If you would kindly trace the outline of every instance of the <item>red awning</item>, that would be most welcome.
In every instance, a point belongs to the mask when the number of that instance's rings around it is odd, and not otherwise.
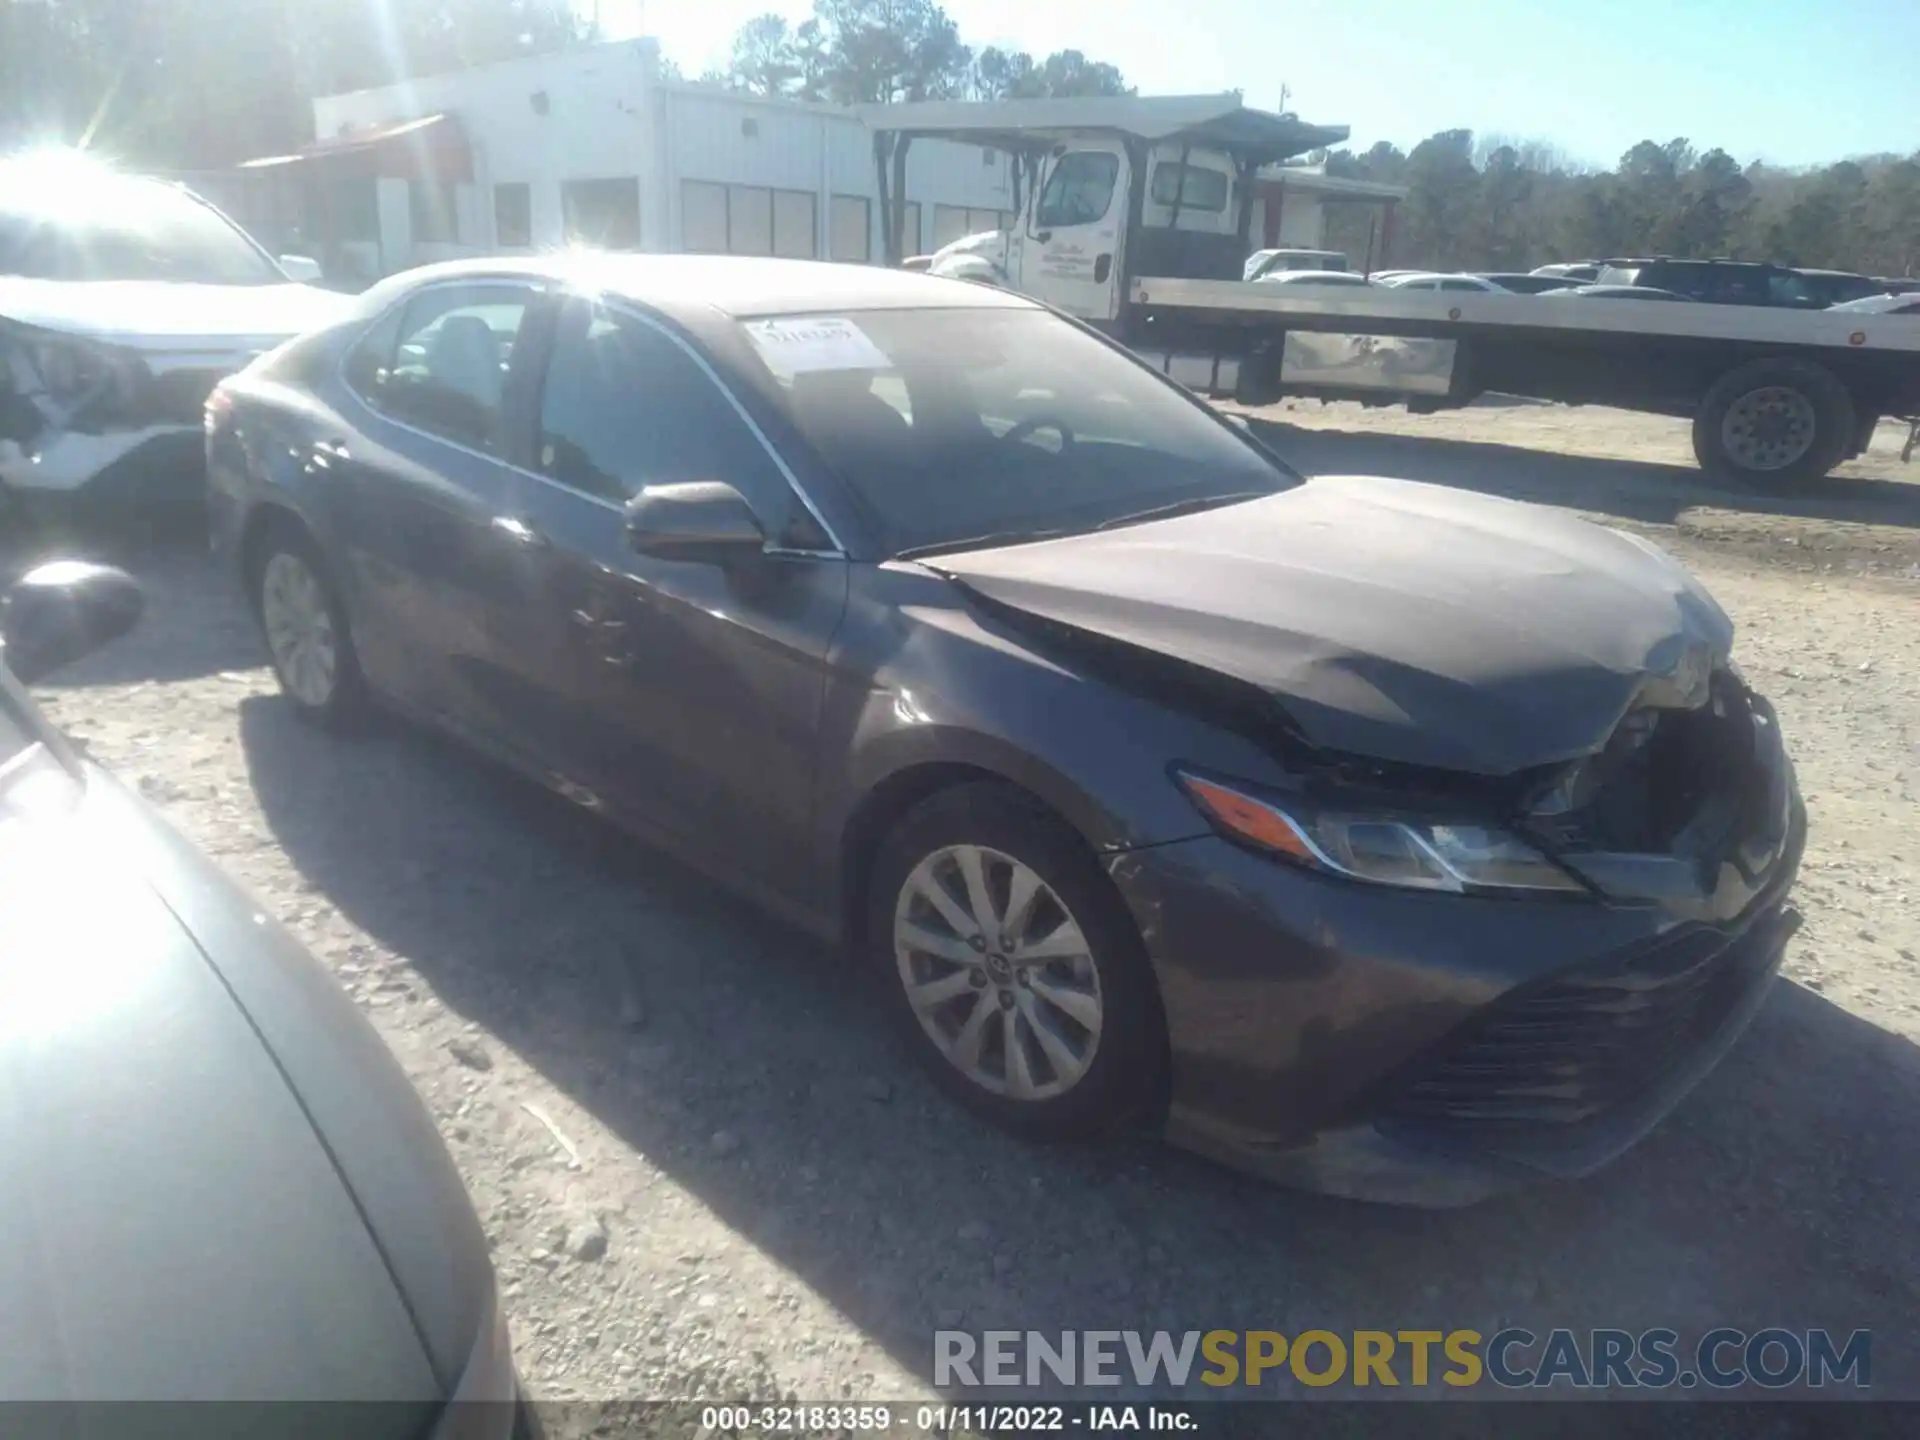
[[[460,182],[472,179],[471,151],[458,119],[448,114],[438,113],[419,118],[356,130],[315,141],[294,153],[245,161],[238,167],[251,172],[319,162],[349,174],[409,179],[425,173]]]

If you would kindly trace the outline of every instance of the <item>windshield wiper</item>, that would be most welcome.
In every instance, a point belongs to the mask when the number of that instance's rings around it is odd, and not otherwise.
[[[1191,497],[1112,518],[1102,522],[1094,528],[1102,531],[1124,526],[1179,516],[1265,497],[1274,491],[1247,491],[1218,495]]]
[[[1063,529],[992,532],[972,537],[934,542],[909,547],[894,552],[892,559],[918,559],[950,553],[1034,542],[1055,538],[1077,532]]]

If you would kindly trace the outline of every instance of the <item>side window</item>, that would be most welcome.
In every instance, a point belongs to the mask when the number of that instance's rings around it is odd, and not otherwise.
[[[1448,280],[1439,282],[1438,288],[1445,291],[1466,292],[1466,291],[1479,292],[1484,288],[1470,281],[1460,280]]]
[[[498,451],[502,394],[508,365],[532,300],[532,292],[520,286],[465,286],[431,290],[414,298],[399,315],[376,326],[350,355],[345,369],[348,382],[372,407],[404,423],[479,451]]]
[[[1035,223],[1040,229],[1094,223],[1104,218],[1110,206],[1118,176],[1118,157],[1110,153],[1084,151],[1068,153],[1057,160],[1036,208]]]
[[[622,506],[650,485],[719,480],[736,487],[772,536],[791,540],[801,510],[790,484],[724,393],[675,340],[650,324],[578,302],[564,314],[542,388],[538,466],[551,479],[581,493]]]
[[[1226,209],[1230,185],[1226,173],[1204,167],[1162,161],[1154,166],[1149,196],[1156,205],[1170,207],[1178,200],[1183,210],[1218,213]]]
[[[396,309],[370,328],[348,354],[343,371],[346,384],[368,403],[377,406],[379,392],[391,367],[399,333],[401,314]]]
[[[1820,302],[1804,278],[1791,272],[1781,271],[1768,274],[1763,291],[1758,285],[1756,297],[1741,303],[1767,304],[1808,308],[1820,308]]]

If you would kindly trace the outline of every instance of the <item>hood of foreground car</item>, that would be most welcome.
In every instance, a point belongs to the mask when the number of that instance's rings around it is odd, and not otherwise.
[[[352,297],[292,282],[245,286],[152,281],[59,281],[0,276],[0,317],[31,326],[85,336],[138,349],[227,350],[270,348],[291,337],[338,320],[353,304]]]
[[[28,784],[15,777],[0,813],[0,1236],[0,1400],[382,1400],[432,1403],[441,1393],[407,1310],[365,1222],[280,1067],[199,947],[152,888],[69,776],[54,772],[26,803]],[[376,1433],[420,1428],[410,1405],[380,1409]]]
[[[944,556],[928,563],[993,603],[1223,673],[1272,694],[1312,745],[1392,761],[1498,776],[1599,751],[1627,710],[1695,686],[1730,647],[1733,627],[1723,611],[1679,564],[1652,545],[1550,509],[1440,487],[1372,477],[1322,477],[1258,501],[1058,540]]]

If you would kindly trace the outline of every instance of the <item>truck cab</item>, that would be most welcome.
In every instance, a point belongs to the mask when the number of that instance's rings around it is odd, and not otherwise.
[[[1015,154],[1023,183],[1013,228],[965,237],[936,253],[925,267],[933,274],[999,284],[1034,297],[1095,325],[1114,326],[1123,318],[1132,277],[1148,275],[1187,279],[1240,281],[1248,258],[1253,180],[1257,168],[1345,138],[1345,127],[1318,127],[1244,108],[1233,95],[923,104],[876,107],[867,120],[881,136],[935,136],[992,145]]]

